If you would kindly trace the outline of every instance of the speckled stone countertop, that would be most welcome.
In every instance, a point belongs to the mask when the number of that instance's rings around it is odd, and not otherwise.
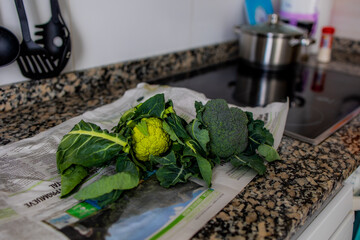
[[[342,128],[318,146],[310,145],[284,136],[278,150],[282,160],[269,165],[265,175],[256,177],[219,213],[213,218],[195,235],[194,239],[290,239],[301,227],[332,194],[340,189],[344,180],[360,165],[360,115]]]
[[[319,145],[315,146],[284,136],[279,148],[279,152],[282,160],[274,162],[268,165],[268,169],[265,175],[256,177],[221,211],[208,222],[199,232],[194,235],[193,239],[290,239],[317,210],[321,208],[324,202],[340,189],[344,181],[360,164],[360,116],[358,116]],[[136,86],[136,81],[131,82],[117,81],[110,84],[105,84],[90,91],[68,94],[43,102],[34,102],[0,113],[0,146],[29,137],[61,123],[84,112],[114,101],[122,95],[125,90]],[[359,68],[351,64],[354,74],[360,74]],[[335,60],[332,65],[337,65]]]

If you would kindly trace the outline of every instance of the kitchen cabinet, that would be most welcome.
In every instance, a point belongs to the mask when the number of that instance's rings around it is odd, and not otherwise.
[[[342,188],[326,205],[317,215],[308,220],[309,224],[302,233],[300,229],[297,235],[293,237],[293,239],[304,240],[317,240],[321,239],[342,240],[352,240],[352,233],[354,218],[354,212],[352,207],[353,197],[353,188],[351,184],[345,184]]]

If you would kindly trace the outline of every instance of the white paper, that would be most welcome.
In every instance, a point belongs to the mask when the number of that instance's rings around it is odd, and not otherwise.
[[[62,239],[67,238],[56,230],[77,222],[80,217],[65,211],[78,206],[79,202],[71,197],[64,199],[60,199],[60,177],[57,172],[56,165],[56,150],[63,136],[71,130],[73,126],[82,119],[96,124],[109,130],[116,125],[122,113],[128,109],[138,104],[138,98],[143,96],[144,100],[158,93],[164,93],[166,99],[172,99],[176,113],[188,120],[195,117],[194,101],[200,101],[204,103],[208,100],[203,94],[184,88],[174,88],[167,86],[152,85],[141,83],[134,89],[127,91],[123,97],[112,103],[85,113],[31,138],[0,147],[0,236],[5,236],[9,239],[41,239],[45,236],[51,236],[51,239]],[[168,202],[166,207],[160,207],[149,205],[140,210],[128,208],[129,214],[122,217],[107,230],[111,233],[107,239],[120,239],[128,234],[128,239],[188,239],[194,234],[212,217],[218,212],[242,190],[256,175],[254,171],[245,167],[236,169],[229,162],[222,166],[216,166],[213,171],[212,188],[207,189],[202,181],[196,179],[190,184],[173,190],[176,196],[178,190],[179,201],[173,204]],[[288,109],[288,103],[273,103],[264,108],[242,108],[247,111],[253,112],[255,120],[258,117],[265,121],[267,127],[274,136],[274,148],[278,147],[283,135]],[[162,222],[161,226],[155,226],[155,221],[150,221],[155,217],[159,217],[158,223]],[[100,169],[98,177],[105,173],[109,169]],[[137,236],[132,230],[142,229]],[[159,188],[159,192],[164,193],[164,189]],[[150,222],[145,222],[148,217]]]

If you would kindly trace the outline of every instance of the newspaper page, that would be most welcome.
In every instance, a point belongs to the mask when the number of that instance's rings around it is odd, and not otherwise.
[[[92,234],[98,236],[102,239],[189,239],[244,188],[257,174],[247,167],[235,168],[229,163],[216,166],[213,170],[212,188],[207,188],[205,183],[197,179],[192,179],[187,183],[167,189],[162,187],[152,178],[146,181],[134,191],[129,191],[120,201],[118,211],[103,211],[99,219],[96,213],[102,210],[97,205],[90,202],[80,202],[71,197],[60,199],[61,184],[56,165],[56,154],[57,148],[63,136],[69,132],[75,124],[82,120],[91,122],[109,130],[116,125],[123,112],[138,104],[139,97],[146,99],[158,93],[164,93],[166,99],[172,99],[176,113],[189,120],[195,117],[194,101],[200,101],[204,103],[208,100],[203,94],[184,88],[177,88],[166,86],[141,83],[137,87],[126,92],[123,97],[114,102],[83,114],[35,136],[18,142],[0,147],[0,239],[66,239],[88,237]],[[242,108],[253,113],[255,119],[262,119],[274,137],[274,147],[278,148],[284,131],[288,108],[288,103],[273,103],[263,108]],[[99,169],[87,184],[115,170],[109,167]],[[97,224],[104,223],[100,226],[92,226],[94,219]]]

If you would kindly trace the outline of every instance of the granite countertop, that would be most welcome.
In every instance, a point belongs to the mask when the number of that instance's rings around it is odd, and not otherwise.
[[[360,165],[360,150],[359,146],[360,132],[360,115],[346,125],[318,146],[315,146],[284,136],[278,150],[282,160],[269,165],[265,176],[258,176],[239,193],[224,209],[208,222],[206,226],[195,235],[195,239],[230,239],[238,235],[251,239],[288,239],[313,215],[332,194],[340,189],[344,180]]]
[[[323,203],[341,188],[344,181],[360,164],[360,116],[358,116],[319,145],[315,146],[284,136],[278,150],[282,159],[268,165],[268,169],[265,175],[256,177],[221,211],[208,222],[193,238],[202,239],[290,239],[317,210],[321,208]],[[120,97],[126,89],[135,87],[137,83],[133,81],[131,84],[119,83],[119,86],[105,85],[87,93],[68,95],[48,101],[18,107],[10,111],[4,112],[0,115],[0,146],[29,137],[61,123],[84,112],[114,101]]]

